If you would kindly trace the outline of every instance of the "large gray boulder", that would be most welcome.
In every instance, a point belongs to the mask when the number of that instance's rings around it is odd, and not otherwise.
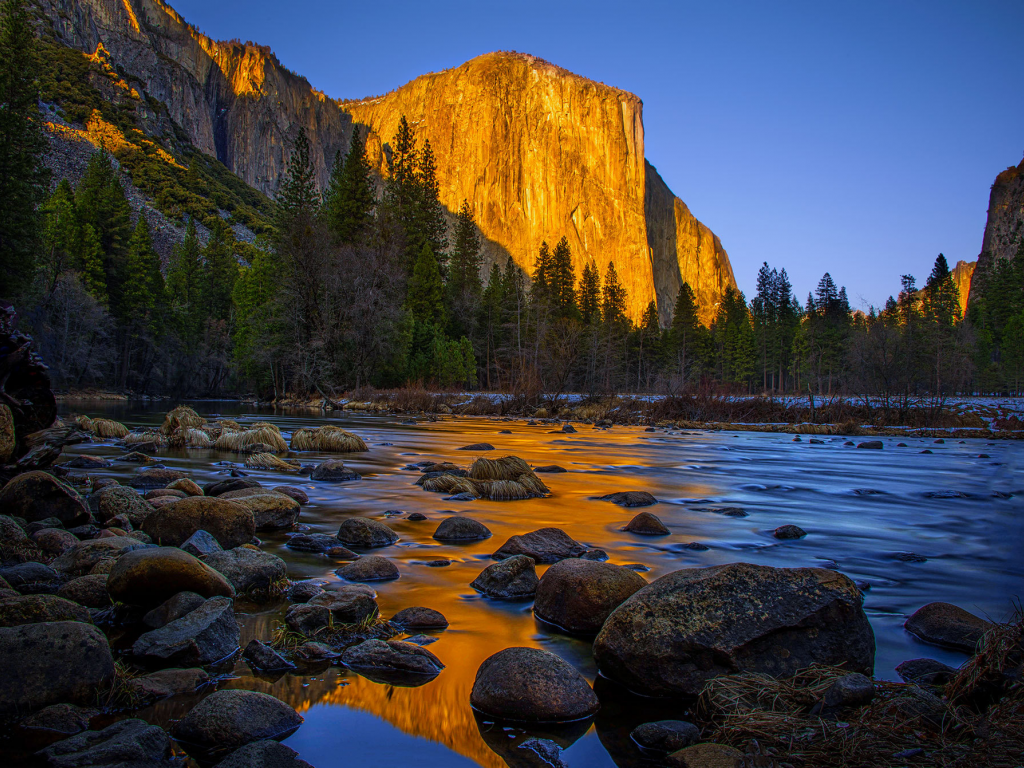
[[[224,549],[231,549],[249,542],[255,534],[255,520],[251,511],[240,504],[232,501],[205,497],[190,497],[158,509],[147,517],[141,529],[157,543],[172,546],[179,546],[201,529],[211,534]]]
[[[376,520],[359,517],[346,519],[341,525],[337,537],[344,546],[365,549],[385,547],[397,542],[399,537],[390,527]]]
[[[205,555],[203,562],[225,577],[239,594],[248,594],[253,597],[260,593],[264,593],[274,585],[280,584],[286,579],[287,569],[285,561],[276,555],[245,547]]]
[[[303,718],[289,705],[267,694],[244,690],[220,690],[207,697],[195,707],[172,728],[172,736],[181,743],[208,752],[234,750],[251,742],[267,739],[281,739],[293,732],[302,724]]]
[[[300,503],[286,494],[260,489],[261,493],[248,493],[252,488],[223,494],[219,498],[233,501],[249,509],[253,514],[257,531],[275,530],[291,528],[297,522],[300,512]]]
[[[444,664],[431,652],[412,643],[390,640],[370,639],[345,650],[341,659],[347,666],[359,672],[396,673],[404,675],[420,675],[434,677],[444,668]]]
[[[152,513],[154,507],[137,492],[131,488],[119,485],[111,485],[94,494],[89,504],[94,505],[100,521],[106,523],[121,515],[125,516],[136,528],[140,527],[148,515]]]
[[[625,567],[583,559],[566,559],[554,564],[545,572],[537,587],[534,611],[539,618],[570,632],[583,633],[597,633],[610,613],[633,594],[647,585],[646,581],[635,572]]]
[[[356,624],[377,616],[379,611],[375,592],[368,587],[352,585],[329,591],[325,591],[309,599],[306,605],[311,606],[322,606],[330,612],[332,621],[337,624]]]
[[[109,607],[111,603],[110,595],[107,589],[107,574],[96,574],[78,577],[67,582],[58,590],[56,595],[88,608],[101,609]]]
[[[979,642],[986,632],[993,628],[994,624],[952,604],[940,602],[934,602],[926,605],[916,611],[905,623],[906,630],[927,643],[972,654],[976,651]]]
[[[491,717],[530,722],[559,722],[577,720],[594,714],[599,708],[598,700],[586,679],[573,667],[559,657],[549,652],[533,648],[513,647],[498,652],[484,661],[479,668],[472,688],[470,702],[472,707],[483,714]]]
[[[87,521],[89,517],[89,509],[82,497],[69,485],[43,471],[31,471],[16,476],[0,489],[0,508],[6,516],[19,517],[29,522],[55,518],[68,527]]]
[[[51,745],[41,752],[51,768],[90,768],[104,766],[123,768],[154,768],[173,765],[171,740],[161,728],[137,719],[126,719],[113,724],[100,731],[86,731]]]
[[[235,618],[232,600],[225,597],[218,597],[208,600],[194,610],[160,628],[142,634],[133,645],[133,654],[143,662],[164,666],[172,664],[188,666],[200,666],[214,663],[234,653],[238,649],[240,633]]]
[[[860,592],[850,578],[831,570],[811,568],[786,569],[740,563],[672,572],[635,593],[611,613],[594,642],[594,655],[601,673],[638,693],[653,696],[691,696],[699,694],[708,679],[737,672],[752,672],[785,678],[813,664],[843,665],[851,672],[873,673],[875,646],[873,633],[862,607]]]
[[[531,557],[536,563],[555,563],[562,559],[580,557],[588,548],[571,538],[561,529],[550,527],[530,532],[525,534],[512,536],[491,556],[495,559],[503,559],[519,555]]]
[[[220,596],[234,597],[235,591],[230,583],[217,571],[193,556],[175,547],[159,547],[129,552],[119,558],[108,576],[107,588],[112,600],[146,608],[154,608],[180,592],[192,592],[207,598]]]
[[[69,600],[54,595],[38,594],[0,599],[0,627],[10,627],[45,622],[53,622],[76,621],[91,624],[92,620],[88,609]]]
[[[492,533],[485,525],[473,519],[466,517],[451,516],[443,520],[435,531],[433,538],[440,541],[469,541],[485,539],[491,537]]]
[[[517,555],[491,565],[484,569],[471,584],[473,588],[492,598],[502,600],[519,600],[531,598],[536,592],[538,581],[534,560],[524,555]]]
[[[0,718],[27,713],[55,703],[87,704],[94,701],[97,691],[107,688],[113,679],[115,668],[108,642],[102,631],[93,625],[77,621],[57,621],[31,624],[0,629]]]
[[[57,592],[63,580],[60,574],[51,567],[39,562],[25,562],[0,569],[0,576],[10,587],[25,595],[30,594],[52,594]]]

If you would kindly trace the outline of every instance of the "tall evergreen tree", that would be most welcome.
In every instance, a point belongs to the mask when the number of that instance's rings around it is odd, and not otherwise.
[[[76,260],[81,250],[81,230],[76,213],[73,191],[67,179],[62,179],[42,207],[43,219],[43,245],[41,262],[38,266],[41,273],[42,288],[48,294],[54,290],[58,279],[63,272],[76,268]]]
[[[605,323],[612,324],[626,323],[626,290],[619,282],[613,262],[609,261],[604,280],[604,287],[602,307],[602,312]]]
[[[288,237],[297,225],[303,225],[314,217],[320,205],[320,196],[317,189],[316,177],[310,154],[310,144],[304,128],[300,128],[294,144],[287,170],[281,181],[276,199],[278,208],[277,220],[278,238]]]
[[[447,227],[444,210],[439,198],[439,187],[436,177],[436,162],[429,140],[427,140],[419,157],[419,161],[415,176],[416,186],[416,206],[415,229],[410,244],[419,251],[424,243],[429,245],[442,270],[442,274],[446,273],[448,244],[447,239]]]
[[[576,282],[572,259],[571,250],[567,239],[563,236],[556,246],[550,260],[550,266],[547,276],[547,283],[553,306],[558,317],[567,318],[578,318],[580,314],[576,292]]]
[[[140,215],[137,224],[129,241],[126,260],[124,292],[120,303],[122,313],[121,322],[133,324],[137,328],[156,330],[158,308],[165,302],[163,280],[159,270],[159,257],[152,245],[148,224],[144,216]]]
[[[438,262],[428,243],[424,243],[413,270],[408,289],[407,305],[418,325],[437,324],[443,323],[444,309],[444,288]]]
[[[452,251],[450,259],[447,287],[449,309],[450,335],[454,338],[471,335],[474,320],[480,304],[483,287],[480,276],[481,258],[481,246],[472,210],[464,199],[456,221]]]
[[[78,262],[79,268],[85,288],[100,304],[106,306],[108,302],[108,288],[103,264],[104,260],[102,244],[98,234],[91,224],[85,224],[82,229]]]
[[[581,317],[584,323],[590,325],[600,319],[601,305],[601,284],[600,275],[595,264],[591,261],[585,265],[581,278],[579,292],[579,302]]]
[[[547,242],[543,241],[540,247],[538,258],[534,271],[531,277],[531,297],[536,301],[546,301],[549,296],[550,273],[552,269],[552,257]]]
[[[90,225],[98,238],[103,256],[103,268],[112,310],[117,317],[122,315],[119,305],[124,282],[124,273],[128,242],[132,234],[131,211],[123,186],[110,157],[105,151],[101,150],[91,156],[84,175],[75,193],[75,206],[79,222],[84,225]]]
[[[203,280],[204,302],[210,317],[219,320],[228,320],[231,313],[233,291],[239,272],[238,263],[233,250],[233,237],[229,236],[229,228],[218,216],[212,223],[210,237],[204,252],[204,271]]]
[[[678,374],[685,382],[689,377],[690,372],[695,360],[695,348],[699,325],[696,299],[691,288],[687,282],[683,282],[678,292],[670,331],[670,343],[675,355]]]
[[[204,270],[201,246],[199,242],[194,220],[190,219],[188,224],[184,241],[173,249],[168,270],[167,288],[177,331],[188,353],[194,353],[199,343],[206,314],[206,309],[203,304]]]
[[[27,288],[33,277],[40,232],[38,207],[44,198],[50,174],[41,159],[47,148],[38,107],[38,59],[32,21],[26,0],[4,0],[0,5],[0,202],[0,275],[0,298],[14,298]]]
[[[353,243],[366,233],[372,219],[375,202],[371,169],[365,153],[365,145],[361,130],[356,126],[353,131],[349,149],[344,159],[337,155],[323,203],[323,213],[332,232],[340,243]]]

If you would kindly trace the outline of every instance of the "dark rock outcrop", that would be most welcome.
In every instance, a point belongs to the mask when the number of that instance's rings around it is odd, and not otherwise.
[[[554,564],[544,574],[537,586],[534,611],[539,618],[571,632],[582,633],[595,633],[599,631],[610,613],[629,597],[648,584],[643,578],[629,568],[582,559],[567,559]]]
[[[523,554],[531,558],[537,563],[554,563],[562,559],[579,557],[587,551],[587,547],[571,538],[561,529],[548,527],[524,534],[511,536],[491,557],[499,560]]]
[[[303,718],[289,705],[270,695],[254,691],[238,690],[220,690],[207,697],[195,707],[173,727],[172,734],[179,742],[204,752],[211,753],[237,749],[251,742],[267,739],[281,739],[293,732],[302,724]]]
[[[190,554],[174,547],[160,547],[130,552],[120,557],[108,576],[107,588],[112,598],[117,601],[146,608],[153,608],[182,592],[195,593],[205,598],[221,596],[234,597],[235,591],[227,579],[219,572]]]
[[[535,595],[539,583],[533,559],[524,555],[515,555],[485,568],[471,584],[473,588],[494,599],[507,600],[519,600],[531,598]]]

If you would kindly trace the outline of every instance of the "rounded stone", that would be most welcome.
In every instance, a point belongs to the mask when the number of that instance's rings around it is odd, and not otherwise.
[[[260,596],[254,593],[264,592],[276,585],[280,585],[286,579],[287,567],[283,559],[275,555],[246,547],[208,554],[203,558],[203,562],[224,576],[231,584],[238,594],[247,594],[251,597]]]
[[[554,654],[533,648],[513,647],[501,651],[486,659],[478,669],[471,693],[470,702],[473,708],[487,716],[512,720],[532,722],[560,722],[576,720],[592,715],[600,708],[597,697],[586,680],[576,669]]]
[[[233,597],[235,592],[231,585],[220,573],[193,556],[175,547],[161,547],[134,551],[121,556],[108,576],[107,588],[112,600],[148,608],[156,607],[180,592],[193,592],[207,598],[219,596]]]
[[[190,496],[200,496],[204,495],[202,490],[193,480],[186,478],[181,478],[170,483],[167,487],[167,489],[181,491]]]
[[[133,477],[130,483],[133,488],[163,488],[172,482],[188,477],[187,473],[162,467],[156,467],[139,470]]]
[[[105,488],[94,495],[90,503],[95,505],[98,518],[104,523],[123,515],[136,527],[141,526],[148,515],[152,513],[154,506],[133,489],[118,485],[113,485]]]
[[[630,734],[631,739],[644,749],[664,753],[676,752],[698,741],[700,737],[700,731],[694,724],[676,719],[645,723],[636,727]]]
[[[306,505],[309,501],[308,495],[302,489],[292,486],[279,486],[272,488],[273,492],[279,493],[288,496],[292,498],[301,505]]]
[[[178,501],[151,514],[143,523],[142,530],[152,537],[153,541],[164,545],[179,546],[200,529],[212,534],[224,549],[230,549],[249,542],[255,534],[255,520],[252,512],[240,504],[222,499],[201,497],[190,497]]]
[[[774,537],[781,540],[789,540],[804,538],[807,534],[803,529],[795,525],[788,524],[776,528],[773,532]]]
[[[0,599],[0,627],[11,627],[44,622],[78,621],[91,624],[92,620],[87,608],[60,596],[44,594],[34,594]]]
[[[491,537],[492,533],[485,525],[471,518],[454,516],[443,519],[432,537],[440,541],[466,541],[481,540]]]
[[[471,584],[473,588],[494,599],[507,600],[519,600],[533,597],[539,584],[533,559],[524,555],[516,555],[489,566],[483,570]]]
[[[906,630],[926,643],[974,654],[978,644],[986,632],[993,628],[993,624],[957,606],[942,602],[934,602],[926,605],[916,611],[905,623]]]
[[[207,752],[234,750],[251,742],[266,739],[281,739],[297,729],[303,721],[302,717],[289,705],[270,695],[254,691],[238,690],[220,690],[208,696],[172,728],[172,735],[180,742]]]
[[[513,535],[491,556],[495,559],[502,559],[518,555],[524,555],[531,558],[537,563],[554,563],[562,559],[579,557],[587,551],[587,547],[571,538],[562,530],[558,528],[548,527],[520,535]]]
[[[599,497],[599,500],[610,501],[621,506],[630,507],[640,507],[653,505],[659,502],[651,493],[644,491],[628,491],[626,492],[617,492]]]
[[[534,611],[539,618],[570,632],[583,633],[597,633],[611,612],[634,593],[647,586],[647,582],[635,572],[627,568],[606,563],[580,559],[566,559],[552,565],[541,578],[537,587]]]
[[[88,519],[89,511],[85,502],[73,488],[48,473],[40,471],[31,471],[16,476],[0,489],[0,510],[12,517],[19,517],[29,522],[51,518],[57,518],[66,526],[71,526]]]
[[[335,573],[342,578],[350,581],[361,582],[389,580],[399,579],[400,574],[396,565],[389,559],[381,556],[369,555],[360,558],[336,570]]]
[[[443,629],[448,627],[449,623],[443,614],[433,609],[422,607],[409,607],[400,611],[393,616],[391,621],[407,630],[415,630],[413,631]]]
[[[360,475],[346,468],[343,461],[339,459],[329,459],[317,465],[313,470],[311,474],[311,479],[315,481],[338,482],[343,482],[361,479]]]
[[[66,530],[55,528],[46,528],[31,534],[32,541],[45,553],[52,556],[60,556],[73,549],[79,542],[78,537]]]
[[[377,548],[388,546],[398,541],[399,537],[390,527],[378,521],[360,517],[354,517],[346,520],[341,524],[337,537],[345,546],[364,549]]]
[[[216,497],[229,492],[245,488],[260,488],[261,484],[256,480],[252,478],[242,477],[235,477],[206,484],[203,488],[204,495],[208,497]]]
[[[107,587],[107,576],[103,574],[90,574],[73,579],[65,583],[57,592],[58,596],[79,604],[88,608],[101,609],[108,607],[112,602]]]
[[[256,494],[234,495],[244,493],[240,491],[223,494],[218,498],[231,500],[249,509],[253,514],[257,531],[277,530],[290,528],[297,522],[300,512],[300,504],[294,499],[284,494],[268,491]]]
[[[624,531],[640,535],[658,536],[663,535],[668,535],[670,532],[658,517],[648,512],[641,512],[634,517],[623,529]]]
[[[711,742],[700,744],[696,744],[670,754],[665,764],[671,768],[741,768],[744,764],[744,753],[730,746]]]

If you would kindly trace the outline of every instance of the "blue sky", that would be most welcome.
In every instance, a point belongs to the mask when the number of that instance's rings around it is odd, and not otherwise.
[[[801,301],[826,270],[847,287],[854,306],[878,305],[898,290],[900,274],[911,273],[922,283],[939,251],[952,263],[975,259],[980,249],[991,183],[999,172],[1024,156],[1024,101],[1019,96],[1024,64],[1018,37],[1024,26],[1024,4],[1019,0],[840,2],[548,2],[490,0],[434,2],[339,3],[334,0],[171,0],[171,5],[206,34],[219,39],[241,38],[271,46],[282,62],[332,97],[356,98],[386,92],[424,73],[449,68],[493,49],[532,53],[577,73],[636,93],[643,99],[647,157],[692,211],[718,234],[729,253],[741,288],[750,296],[761,261],[787,269]]]

